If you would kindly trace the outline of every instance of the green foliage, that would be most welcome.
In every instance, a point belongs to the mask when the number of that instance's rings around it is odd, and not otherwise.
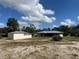
[[[64,34],[65,36],[70,35],[71,31],[71,27],[65,26],[60,26],[59,29],[60,31],[64,32]]]
[[[9,28],[6,27],[2,28],[2,33],[8,33],[8,29]]]
[[[64,36],[69,36],[67,35],[74,36],[79,36],[79,25],[70,27],[62,25],[63,26],[60,26],[56,28],[52,29],[53,30],[61,31],[64,32]]]
[[[0,27],[0,40],[2,37],[2,29]]]
[[[0,33],[0,38],[1,40],[2,36]]]
[[[8,29],[9,32],[16,31],[18,30],[19,26],[19,25],[16,19],[14,18],[9,18],[7,23]]]
[[[41,31],[50,31],[52,29],[48,28],[45,28]]]
[[[35,33],[35,29],[30,27],[26,27],[25,31],[29,33]]]
[[[25,25],[24,27],[23,25],[22,31],[25,31],[26,29]]]
[[[6,27],[2,28],[2,35],[3,37],[7,37],[8,35],[8,29],[9,28]]]
[[[30,24],[30,27],[26,27],[24,26],[22,30],[23,31],[34,34],[35,32],[36,34],[36,27],[32,24]]]
[[[59,27],[55,27],[51,30],[59,31]]]

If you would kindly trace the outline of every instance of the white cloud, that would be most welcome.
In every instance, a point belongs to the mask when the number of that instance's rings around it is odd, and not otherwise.
[[[48,18],[47,16],[39,17],[41,18],[37,17],[30,16],[28,17],[26,16],[25,18],[23,15],[22,19],[25,21],[36,22],[42,22],[51,23],[57,19],[54,17]]]
[[[51,18],[54,22],[56,19],[55,17],[51,17]]]
[[[51,10],[47,10],[46,9],[45,14],[51,14],[51,15],[55,13],[55,12]]]
[[[6,25],[2,23],[0,23],[0,28],[6,27]]]
[[[53,11],[49,9],[45,9],[42,4],[39,3],[39,0],[0,0],[0,4],[4,5],[6,7],[12,8],[24,14],[24,16],[20,17],[24,20],[27,21],[31,22],[29,21],[34,22],[41,22],[52,23],[54,19],[55,20],[57,19],[54,17],[50,17],[47,15],[54,15],[54,11]]]
[[[23,27],[23,26],[27,27],[31,26],[30,25],[29,23],[21,21],[18,21],[20,29],[24,28]],[[34,25],[36,28],[37,29],[41,28],[40,27],[40,23],[38,22],[32,22],[31,24],[35,24]]]
[[[37,28],[35,29],[40,29],[40,25],[42,25],[38,22],[35,22],[31,24],[35,24],[33,25]]]
[[[64,25],[70,27],[73,25],[74,25],[75,22],[70,19],[67,19],[63,22],[61,22],[61,25]]]
[[[21,21],[18,21],[20,29],[22,29],[24,25],[25,27],[29,26],[29,24],[25,22]]]
[[[57,25],[53,25],[53,27],[59,27]]]
[[[78,22],[79,20],[79,16],[77,16]]]

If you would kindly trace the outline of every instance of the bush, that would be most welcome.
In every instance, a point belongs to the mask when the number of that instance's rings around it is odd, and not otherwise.
[[[52,41],[61,41],[62,39],[63,38],[58,35],[54,35],[52,38]]]
[[[0,33],[0,38],[1,40],[2,36]]]

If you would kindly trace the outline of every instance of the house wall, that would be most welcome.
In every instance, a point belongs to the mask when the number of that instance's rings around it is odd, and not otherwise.
[[[26,34],[28,35],[20,34],[14,34],[13,37],[14,40],[23,39],[32,38],[32,35],[28,34],[30,35]]]
[[[8,36],[9,41],[10,40],[14,39],[13,40],[23,39],[32,38],[32,35],[30,34],[25,34],[27,35],[23,34],[17,34],[9,33]]]
[[[12,33],[8,33],[8,39],[11,40],[13,39],[13,34]]]
[[[47,37],[51,37],[55,35],[60,35],[61,36],[62,35],[63,37],[63,34],[59,33],[38,33],[38,36]]]
[[[32,38],[32,35],[24,35],[25,38]]]

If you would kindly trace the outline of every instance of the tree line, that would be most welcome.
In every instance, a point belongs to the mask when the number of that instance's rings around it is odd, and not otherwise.
[[[55,30],[64,32],[64,36],[79,36],[79,25],[69,27],[67,26],[61,25],[61,26],[53,28],[52,30]]]
[[[20,31],[19,27],[19,23],[18,23],[17,19],[13,18],[8,18],[8,20],[6,24],[7,26],[3,28],[0,28],[0,35],[8,35],[9,32]],[[33,24],[30,24],[30,27],[28,27],[22,26],[24,27],[20,30],[23,31],[31,33],[35,33],[36,31],[35,32],[36,28]]]
[[[8,22],[6,24],[7,26],[3,28],[0,28],[0,36],[1,34],[4,35],[10,33],[8,32],[20,31],[19,27],[19,23],[18,23],[17,19],[13,18],[8,18]],[[79,36],[79,25],[69,27],[67,26],[61,25],[61,26],[53,28],[52,31],[54,30],[59,31],[65,32],[64,33],[65,36],[71,35],[69,36]],[[35,24],[30,24],[30,26],[28,27],[23,26],[23,29],[22,27],[21,31],[30,32],[28,33],[33,33],[33,34],[40,31],[50,31],[52,29],[48,28],[45,28],[41,30],[42,29],[35,29],[37,28],[33,25]]]

